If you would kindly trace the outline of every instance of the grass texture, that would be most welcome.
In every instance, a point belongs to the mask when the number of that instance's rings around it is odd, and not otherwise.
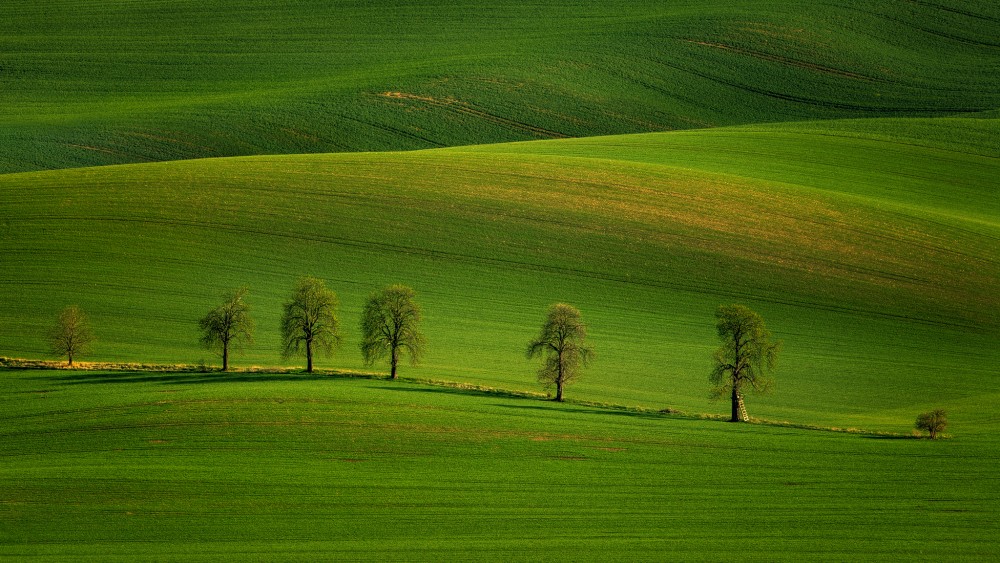
[[[981,560],[996,557],[995,524],[999,512],[994,459],[982,453],[996,446],[995,423],[986,434],[964,432],[941,442],[742,425],[606,409],[382,380],[289,374],[3,371],[0,386],[0,556],[65,560],[367,559],[372,560],[481,559],[500,560],[745,559],[756,554],[770,560],[901,559]]]
[[[994,110],[1000,106],[1000,7],[989,1],[880,3],[852,0],[825,3],[764,0],[677,2],[473,2],[355,2],[242,0],[74,2],[55,0],[42,4],[20,3],[7,8],[0,28],[0,172],[237,155],[397,150],[550,138],[590,136],[755,123],[856,117],[935,116]]]
[[[55,1],[5,7],[0,25],[0,357],[47,358],[45,334],[65,305],[77,304],[90,316],[98,340],[88,356],[108,369],[46,370],[0,360],[0,557],[81,560],[313,559],[450,560],[997,559],[1000,379],[1000,11],[994,2],[737,1],[535,2],[103,1]],[[708,400],[715,309],[726,302],[750,305],[784,344],[772,396],[747,396],[748,413],[768,424],[732,425],[717,421],[730,407]],[[402,381],[388,382],[361,365],[358,322],[365,297],[394,282],[413,286],[424,313],[427,352],[421,367],[401,366]],[[322,277],[340,297],[344,345],[310,377],[278,354],[280,307],[302,275]],[[597,358],[559,404],[543,401],[525,347],[557,300],[580,308]],[[257,342],[230,358],[238,373],[164,371],[157,364],[218,364],[220,360],[198,346],[197,320],[236,287],[248,286]],[[946,441],[910,439],[917,413],[944,408],[951,422]]]
[[[233,158],[7,175],[0,177],[0,205],[11,212],[0,223],[5,252],[0,279],[6,299],[0,305],[0,355],[44,357],[44,332],[64,305],[77,304],[92,316],[99,341],[91,358],[118,361],[211,363],[219,361],[197,345],[196,322],[231,288],[247,285],[258,326],[257,344],[234,358],[234,365],[278,365],[278,315],[298,276],[319,275],[340,295],[346,337],[342,350],[320,366],[360,369],[358,318],[363,301],[375,288],[395,282],[413,286],[424,309],[429,352],[419,372],[432,377],[520,389],[533,388],[533,367],[522,355],[550,303],[566,300],[583,311],[599,360],[569,396],[699,412],[727,405],[706,403],[706,379],[715,338],[713,312],[720,303],[742,302],[759,311],[785,347],[776,395],[748,400],[752,415],[817,424],[907,429],[917,409],[998,390],[991,371],[997,357],[1000,269],[996,157],[962,150],[966,119],[932,121],[941,132],[925,145],[905,141],[905,133],[929,122],[891,121],[879,124],[883,132],[901,131],[897,141],[847,123],[782,125],[411,152]]]

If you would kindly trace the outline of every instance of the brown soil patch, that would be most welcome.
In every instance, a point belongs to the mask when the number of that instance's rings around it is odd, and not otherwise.
[[[99,147],[84,145],[69,143],[66,145],[74,148],[78,148],[87,150],[97,152],[118,156],[125,156],[123,153],[109,149]]]
[[[568,138],[569,136],[564,134],[507,118],[488,112],[469,103],[449,97],[443,98],[437,98],[402,92],[392,91],[387,91],[379,94],[381,97],[400,100],[419,102],[426,105],[477,118],[505,127],[517,129],[548,138]]]
[[[877,80],[871,77],[855,73],[787,57],[765,53],[721,43],[700,41],[696,40],[684,40],[685,42],[728,51],[764,60],[823,73],[830,74],[853,79],[872,82]]]

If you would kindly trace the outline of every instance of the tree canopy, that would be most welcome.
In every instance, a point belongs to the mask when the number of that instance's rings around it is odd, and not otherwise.
[[[227,371],[229,367],[230,348],[238,348],[252,343],[255,324],[249,313],[249,305],[244,301],[249,289],[243,287],[232,292],[224,297],[224,302],[208,313],[199,322],[199,327],[202,333],[201,342],[207,348],[219,351],[223,363],[222,370]]]
[[[396,379],[398,365],[401,353],[407,353],[412,365],[416,365],[422,356],[426,341],[419,329],[421,310],[415,299],[414,289],[401,285],[392,285],[371,294],[365,304],[361,319],[362,340],[360,347],[365,364],[370,366],[377,360],[388,356],[390,361],[391,378]]]
[[[773,382],[768,373],[774,369],[781,342],[775,342],[759,314],[742,305],[723,305],[716,310],[717,333],[722,345],[714,352],[714,368],[710,375],[713,399],[729,395],[731,400],[731,422],[746,421],[742,392],[748,387],[757,392],[767,393],[772,389]]]
[[[585,345],[586,329],[579,310],[572,306],[564,303],[556,303],[549,308],[546,319],[538,336],[528,344],[526,354],[529,359],[542,357],[542,365],[538,372],[538,381],[548,388],[554,385],[557,391],[555,401],[563,401],[563,387],[576,379],[582,367],[587,365],[593,359],[593,350]]]
[[[310,276],[300,279],[291,299],[284,304],[281,325],[283,357],[287,359],[295,355],[304,354],[307,361],[306,371],[312,374],[314,353],[319,351],[329,355],[340,345],[342,338],[337,312],[339,301],[335,293],[327,288],[322,280]]]
[[[71,305],[63,309],[60,313],[56,323],[50,331],[48,337],[49,342],[52,353],[57,356],[66,356],[68,365],[72,367],[74,357],[85,353],[95,339],[87,319],[80,308],[76,305]]]
[[[919,414],[914,427],[920,430],[924,430],[928,432],[931,439],[936,439],[939,433],[944,432],[948,424],[946,412],[940,409]]]

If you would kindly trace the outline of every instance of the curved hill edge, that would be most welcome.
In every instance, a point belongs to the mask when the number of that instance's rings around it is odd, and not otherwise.
[[[645,405],[668,404],[689,412],[705,411],[703,367],[712,346],[712,311],[722,302],[741,301],[759,310],[788,347],[782,391],[773,398],[754,399],[752,416],[844,425],[843,404],[857,405],[848,425],[929,402],[930,387],[897,392],[910,371],[943,383],[933,391],[956,403],[979,390],[987,366],[996,364],[1000,278],[994,194],[1000,165],[993,158],[920,148],[905,144],[871,155],[871,142],[818,135],[747,133],[733,130],[620,138],[602,149],[596,140],[583,140],[396,153],[354,153],[228,158],[0,175],[0,204],[11,212],[0,221],[5,260],[0,263],[0,286],[9,299],[0,303],[0,355],[44,357],[43,329],[59,308],[75,302],[101,326],[96,359],[192,364],[212,356],[196,347],[195,322],[225,290],[248,284],[259,326],[258,344],[243,361],[271,366],[277,357],[275,333],[279,306],[298,275],[322,276],[340,294],[348,336],[341,354],[326,363],[347,369],[359,367],[354,330],[360,303],[372,289],[391,282],[414,286],[427,312],[431,351],[422,374],[496,387],[532,380],[532,367],[520,356],[524,343],[537,329],[535,316],[553,301],[570,301],[582,310],[600,347],[600,364],[575,393],[586,400]],[[577,157],[584,148],[590,156],[622,155],[622,144],[658,157],[660,164]],[[993,225],[941,218],[941,213],[988,218]],[[836,149],[832,169],[814,155]],[[849,179],[852,190],[825,190]],[[664,146],[684,142],[686,150],[664,151]],[[832,371],[848,386],[825,378]]]
[[[1000,34],[996,6],[953,1],[879,5],[853,0],[830,5],[756,0],[735,5],[718,0],[692,5],[642,1],[612,7],[596,1],[542,4],[455,2],[446,10],[431,10],[419,3],[386,8],[379,1],[350,7],[312,0],[278,6],[264,2],[180,1],[166,9],[161,4],[78,3],[54,0],[43,11],[27,5],[13,7],[0,24],[4,56],[0,63],[0,172],[255,154],[410,150],[434,147],[809,120],[947,115],[1000,109],[1000,51],[991,45]]]

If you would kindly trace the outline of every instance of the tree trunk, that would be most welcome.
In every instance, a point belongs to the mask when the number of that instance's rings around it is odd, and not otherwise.
[[[307,340],[306,341],[307,368],[307,373],[313,373],[313,360],[311,346],[311,341]]]
[[[228,371],[228,344],[223,344],[222,367],[222,372]]]
[[[558,369],[556,382],[557,386],[557,395],[555,399],[558,403],[563,401],[563,386],[564,380],[563,373],[563,353],[564,347],[563,338],[560,339],[558,354]]]
[[[71,351],[69,352],[68,353],[68,366],[72,367],[73,365],[73,356]]]
[[[741,422],[739,411],[739,395],[737,387],[734,384],[731,396],[731,418],[730,422]]]
[[[391,379],[394,380],[397,378],[398,353],[394,347],[391,353]]]

